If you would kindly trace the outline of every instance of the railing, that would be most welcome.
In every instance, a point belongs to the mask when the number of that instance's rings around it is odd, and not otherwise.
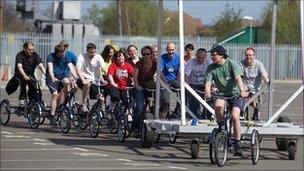
[[[35,45],[35,50],[45,61],[48,54],[54,51],[54,47],[63,39],[62,36],[58,36],[50,34],[32,33],[0,33],[0,57],[1,77],[4,66],[9,66],[11,73],[13,69],[15,61],[15,57],[18,52],[22,50],[22,46],[25,41],[33,41]],[[140,51],[141,48],[146,45],[157,45],[157,37],[120,36],[112,35],[102,35],[99,37],[66,37],[70,45],[69,49],[73,51],[77,55],[86,51],[86,45],[90,42],[94,43],[98,46],[97,52],[101,53],[105,44],[112,44],[115,48],[126,47],[132,44],[136,45]],[[276,45],[276,55],[275,74],[274,78],[278,80],[287,79],[301,79],[301,52],[300,45]],[[212,37],[201,37],[193,36],[189,37],[185,36],[185,44],[192,43],[196,49],[199,48],[203,48],[210,49],[212,45],[217,41]],[[230,58],[240,61],[244,58],[244,50],[250,45],[246,44],[224,44],[223,46],[226,48]],[[270,44],[255,44],[252,46],[256,51],[256,56],[264,65],[267,71],[269,71],[268,59],[270,56]],[[179,52],[179,37],[163,37],[161,53],[165,53],[166,45],[169,42],[174,42],[177,47],[177,52]]]

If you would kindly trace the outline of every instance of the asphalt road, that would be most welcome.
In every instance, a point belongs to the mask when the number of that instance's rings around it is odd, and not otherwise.
[[[90,138],[87,130],[82,130],[74,128],[67,134],[63,135],[58,128],[50,125],[48,120],[36,130],[30,129],[26,118],[13,115],[7,126],[1,126],[1,161],[0,170],[304,170],[303,159],[304,158],[303,139],[297,140],[297,151],[295,160],[288,160],[288,152],[278,152],[275,144],[274,139],[263,139],[261,146],[261,153],[258,165],[252,165],[250,155],[250,150],[245,147],[243,158],[234,157],[232,153],[228,153],[228,160],[226,165],[222,168],[210,164],[208,149],[208,144],[201,143],[199,155],[198,159],[191,159],[189,147],[189,140],[185,139],[178,139],[175,144],[170,143],[167,137],[163,137],[159,143],[153,145],[152,149],[147,149],[141,148],[140,140],[132,137],[128,138],[125,143],[120,143],[117,139],[116,135],[110,134],[106,129],[96,138]],[[274,102],[274,112],[278,110],[300,85],[299,83],[276,83],[274,89],[275,89]],[[300,95],[283,113],[283,115],[289,116],[292,122],[303,124],[303,94]],[[267,103],[263,103],[262,119],[267,120],[267,114],[265,114]],[[13,103],[17,103],[17,97],[15,93],[10,99]],[[9,97],[1,89],[1,99]],[[50,97],[47,91],[43,93],[46,100]]]

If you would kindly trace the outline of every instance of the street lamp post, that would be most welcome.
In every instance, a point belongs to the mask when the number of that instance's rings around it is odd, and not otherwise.
[[[244,16],[243,19],[251,21],[250,22],[250,38],[249,41],[251,45],[252,43],[252,31],[253,21],[253,17],[249,16]]]

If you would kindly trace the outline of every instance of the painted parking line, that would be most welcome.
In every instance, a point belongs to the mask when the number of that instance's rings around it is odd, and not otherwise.
[[[101,158],[95,159],[94,158],[90,159],[76,159],[70,158],[72,159],[68,159],[64,158],[66,159],[17,159],[5,160],[1,160],[1,162],[82,162],[99,161],[120,161],[117,159],[110,159],[106,158],[102,159]]]
[[[20,135],[4,135],[4,137],[9,138],[32,138],[30,136]]]
[[[13,133],[5,131],[1,131],[1,134],[13,135]]]
[[[55,171],[62,170],[133,170],[165,170],[163,169],[170,170],[177,170],[176,168],[172,168],[166,167],[168,168],[160,167],[72,167],[60,168],[62,167],[54,168],[44,168],[40,167],[42,168],[0,168],[3,170],[31,170],[29,171],[38,170],[57,170]],[[185,168],[181,170],[189,170]]]
[[[73,153],[73,154],[85,157],[108,157],[109,155],[101,153]]]
[[[21,152],[25,151],[24,152],[30,151],[33,152],[48,151],[73,151],[76,149],[61,148],[52,148],[54,149],[48,148],[39,148],[41,149],[37,148],[39,149],[31,148],[33,149],[1,149],[1,152],[7,152],[5,151],[9,152],[12,151],[12,152],[16,151]]]

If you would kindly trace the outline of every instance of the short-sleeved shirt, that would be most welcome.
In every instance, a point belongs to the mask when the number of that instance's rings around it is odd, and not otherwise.
[[[142,88],[144,84],[144,83],[149,81],[153,79],[154,79],[154,75],[156,71],[156,65],[157,67],[156,61],[150,61],[152,62],[151,66],[146,66],[144,65],[144,61],[142,58],[141,60],[137,62],[135,66],[139,70],[137,79],[138,83]]]
[[[42,59],[39,56],[36,52],[32,52],[34,53],[30,56],[23,51],[20,51],[16,56],[15,68],[15,72],[16,76],[21,76],[21,74],[18,69],[17,64],[22,64],[22,67],[24,71],[27,75],[34,75],[35,69],[36,68],[38,64],[43,63]]]
[[[240,93],[240,91],[236,83],[235,77],[238,76],[242,76],[243,72],[241,66],[235,61],[230,59],[226,59],[224,63],[222,65],[215,63],[210,64],[207,69],[206,78],[206,82],[210,82],[214,81],[216,85],[219,90],[219,92],[224,94],[224,96],[234,96]]]
[[[47,63],[53,63],[53,72],[55,77],[58,78],[62,78],[67,77],[66,73],[69,73],[69,69],[68,64],[71,63],[71,60],[68,58],[64,56],[62,57],[58,57],[55,52],[53,52],[47,56]],[[48,74],[49,76],[49,73]]]
[[[254,92],[256,92],[261,88],[262,80],[262,76],[263,76],[267,77],[268,75],[263,65],[263,63],[258,60],[254,59],[252,67],[247,65],[245,60],[243,60],[240,62],[243,68],[244,75],[243,77],[243,81],[245,85],[246,85],[248,89]]]
[[[104,59],[99,54],[95,54],[95,56],[89,61],[87,53],[83,54],[80,54],[78,57],[77,67],[79,67],[80,68],[82,72],[84,77],[89,80],[93,82],[93,83],[97,83],[98,80],[99,82],[101,71],[101,69],[104,65]]]
[[[179,73],[180,67],[180,56],[176,54],[171,58],[168,57],[168,54],[164,54],[162,55],[161,56],[161,65],[160,67],[163,74],[167,82],[169,83],[177,79]]]
[[[110,65],[110,66],[108,70],[108,75],[112,75],[114,79],[114,82],[119,85],[117,86],[123,88],[128,86],[131,82],[131,78],[134,74],[134,69],[130,63],[125,62],[121,65],[119,65],[114,62]]]
[[[77,56],[71,51],[67,50],[65,53],[65,57],[70,58],[70,59],[74,66],[75,65],[76,67],[77,60]]]
[[[103,71],[104,70],[103,72],[102,70],[102,75],[107,75],[108,71],[108,69],[112,63],[112,60],[107,61],[109,62],[104,61]],[[105,71],[105,72],[104,73],[104,71]]]
[[[187,63],[185,66],[185,75],[189,76],[188,77],[187,83],[191,85],[204,85],[205,81],[205,77],[207,69],[207,68],[212,62],[212,61],[208,56],[202,64],[198,64],[196,58],[191,58]]]

